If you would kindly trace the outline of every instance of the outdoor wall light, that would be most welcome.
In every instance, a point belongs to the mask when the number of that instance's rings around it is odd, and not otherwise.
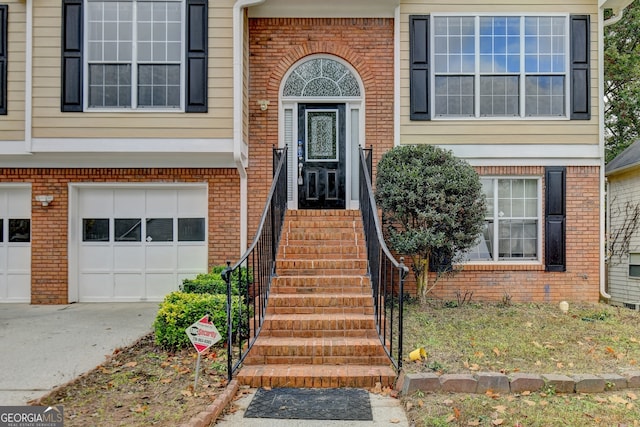
[[[270,103],[268,100],[258,100],[257,103],[262,111],[266,111],[267,110]]]
[[[53,195],[37,195],[36,197],[35,195],[35,200],[41,203],[43,207],[44,207],[48,206],[51,201],[53,201],[54,197]]]

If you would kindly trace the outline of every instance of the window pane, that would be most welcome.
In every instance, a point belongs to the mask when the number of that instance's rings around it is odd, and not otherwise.
[[[532,228],[537,228],[537,221],[521,220],[505,220],[500,221],[499,230],[500,239],[499,246],[499,258],[504,259],[514,258],[521,259],[535,259],[537,256],[537,241],[536,237],[525,237],[531,233]]]
[[[478,244],[472,249],[470,251],[467,256],[467,260],[480,261],[489,261],[493,259],[492,241],[493,239],[493,221],[485,221],[482,233],[478,238]]]
[[[146,220],[146,242],[154,242],[173,241],[173,218],[152,218]]]
[[[526,116],[565,116],[565,80],[564,76],[527,76],[525,80],[526,92]]]
[[[9,219],[8,224],[9,228],[8,233],[8,241],[16,243],[19,242],[30,242],[30,219]]]
[[[179,65],[141,65],[139,68],[139,98],[138,103],[140,106],[155,107],[179,107],[179,99],[176,99],[175,94],[180,89],[179,78]]]
[[[100,241],[104,242],[109,240],[109,219],[90,219],[83,219],[83,242]]]
[[[515,116],[519,115],[519,106],[518,102],[519,96],[518,91],[519,89],[517,76],[488,76],[480,78],[480,116]]]
[[[205,218],[178,218],[178,241],[205,241]]]
[[[463,77],[454,76],[450,77],[436,77],[436,114],[440,115],[457,116],[472,116],[474,107],[473,102],[473,77]]]
[[[119,241],[123,242],[127,241],[132,242],[141,242],[141,218],[127,219],[122,219],[116,218],[114,221],[115,241]]]
[[[122,89],[130,93],[131,81],[130,75],[131,69],[129,65],[110,65],[95,64],[89,66],[89,105],[92,107],[126,107],[130,106],[130,98],[123,99],[120,95]]]
[[[0,242],[4,242],[4,224],[3,219],[0,219]]]
[[[640,265],[629,265],[629,276],[632,277],[640,277]]]

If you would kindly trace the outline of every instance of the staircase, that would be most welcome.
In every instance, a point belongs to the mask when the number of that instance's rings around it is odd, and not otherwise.
[[[376,333],[371,286],[367,271],[366,247],[360,211],[336,210],[298,210],[287,212],[276,263],[277,277],[273,278],[264,324],[259,336],[246,358],[237,378],[240,384],[256,387],[355,387],[363,388],[392,385],[397,377]]]

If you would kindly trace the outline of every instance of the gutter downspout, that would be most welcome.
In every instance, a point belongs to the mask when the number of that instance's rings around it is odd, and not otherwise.
[[[32,107],[33,103],[32,96],[33,74],[32,70],[33,56],[33,0],[26,0],[26,8],[25,57],[25,90],[24,94],[25,98],[24,103],[24,148],[27,153],[31,153],[32,149]]]
[[[609,246],[607,229],[610,225],[608,218],[605,218],[608,214],[609,207],[607,194],[608,186],[606,181],[604,160],[605,156],[604,143],[604,114],[599,114],[600,154],[601,159],[600,170],[600,206],[604,206],[605,209],[600,208],[600,258],[602,261],[600,267],[600,285],[599,289],[601,297],[607,299],[611,299],[611,295],[606,292],[606,264]],[[599,19],[598,54],[598,73],[600,81],[599,88],[599,111],[604,111],[604,28],[620,21],[624,15],[625,8],[621,8],[615,12],[611,18],[604,20],[604,10],[600,9]]]
[[[239,0],[234,4],[233,11],[233,104],[233,159],[240,176],[240,256],[246,251],[248,239],[247,235],[248,225],[248,179],[245,162],[242,157],[244,145],[243,136],[244,76],[244,9],[250,6],[260,4],[267,0]]]

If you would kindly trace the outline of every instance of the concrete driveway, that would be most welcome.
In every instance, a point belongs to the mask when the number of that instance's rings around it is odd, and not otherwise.
[[[29,400],[42,396],[54,388],[100,365],[116,348],[128,346],[152,330],[152,325],[159,307],[159,302],[147,303],[80,303],[65,305],[0,304],[0,406],[25,404]]]

